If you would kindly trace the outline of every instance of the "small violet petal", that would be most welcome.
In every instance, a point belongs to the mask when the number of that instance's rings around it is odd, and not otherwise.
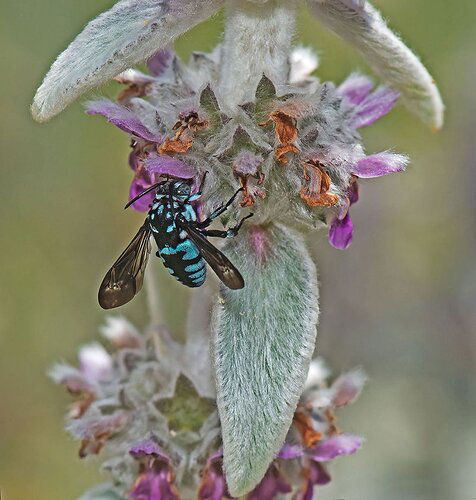
[[[150,153],[145,160],[144,167],[148,172],[160,175],[168,175],[179,178],[186,179],[191,179],[197,174],[196,170],[191,166],[174,157],[164,155],[160,155],[156,153]]]
[[[357,162],[357,163],[353,168],[351,173],[360,178],[373,178],[383,176],[391,173],[400,172],[404,170],[409,160],[407,156],[388,152],[381,152],[383,153],[374,154],[366,157]]]
[[[306,488],[302,497],[302,500],[313,500],[314,486],[318,485],[320,486],[328,484],[332,480],[328,472],[323,465],[317,462],[311,462],[310,466],[308,470],[308,477],[307,481]]]
[[[366,99],[372,90],[373,86],[372,80],[368,77],[357,73],[353,73],[338,87],[337,92],[347,98],[352,104],[357,105],[361,103],[365,99]]]
[[[210,471],[204,479],[200,488],[197,496],[198,500],[221,500],[224,498],[231,498],[228,493],[225,479],[223,475]]]
[[[222,468],[220,459],[219,463],[212,463],[208,466],[201,483],[198,493],[198,500],[221,500],[224,498],[231,498],[229,494]]]
[[[324,485],[330,483],[331,479],[330,475],[326,469],[321,463],[317,462],[311,462],[311,471],[310,478],[314,485]]]
[[[259,484],[248,496],[248,500],[274,500],[281,492],[282,494],[291,493],[292,489],[291,485],[287,482],[276,466],[272,464]]]
[[[155,192],[150,192],[140,198],[130,206],[137,211],[144,212],[149,211],[149,207],[152,203],[155,196]],[[129,194],[129,201],[135,197],[140,194],[148,188],[152,183],[145,184],[141,178],[134,178],[131,184]]]
[[[180,500],[173,485],[169,482],[169,475],[166,468],[161,470],[149,470],[141,474],[134,485],[133,489],[130,492],[130,498],[134,500]]]
[[[115,125],[122,130],[130,134],[143,139],[154,142],[161,142],[162,138],[152,133],[131,110],[125,107],[106,99],[102,99],[97,101],[92,101],[87,104],[86,112],[91,115],[103,115],[107,120]]]
[[[100,329],[101,334],[114,346],[119,349],[128,348],[133,349],[141,347],[144,345],[143,338],[136,328],[123,316],[110,316],[105,318],[105,324]]]
[[[173,51],[165,49],[161,49],[151,56],[147,61],[147,66],[152,75],[157,77],[162,76],[170,65],[172,61],[173,57]]]
[[[343,374],[335,380],[330,389],[331,397],[331,403],[334,408],[341,407],[354,402],[360,395],[362,391],[367,378],[364,372],[360,369],[357,369]]]
[[[65,385],[68,391],[74,394],[86,393],[95,394],[96,381],[89,381],[86,375],[75,368],[65,364],[56,364],[49,373],[50,376],[56,383]]]
[[[106,380],[112,376],[113,370],[113,362],[111,357],[102,345],[96,342],[80,347],[78,355],[81,369],[81,372],[89,379],[95,381]]]
[[[307,455],[317,462],[324,462],[332,460],[340,456],[345,456],[353,454],[361,448],[362,444],[362,438],[352,435],[341,434],[336,436],[331,437],[320,442],[313,448],[308,450]]]
[[[300,457],[304,455],[304,450],[302,446],[298,445],[293,445],[287,444],[285,443],[282,447],[278,455],[277,456],[278,458],[287,459],[294,459]]]
[[[134,171],[136,171],[139,165],[139,157],[137,152],[134,148],[130,153],[128,159],[128,163],[130,168]]]
[[[332,222],[329,232],[328,237],[328,241],[334,248],[343,250],[348,248],[352,242],[353,238],[353,225],[352,220],[349,214],[345,214],[347,215],[341,220],[337,218]]]
[[[259,166],[263,161],[263,157],[253,154],[251,151],[243,150],[238,153],[233,163],[233,169],[237,174],[241,174],[247,176],[256,174]]]
[[[146,456],[152,456],[159,459],[169,463],[169,458],[162,450],[156,442],[152,439],[147,439],[136,444],[129,450],[129,454],[134,458],[138,459],[142,458]]]
[[[231,498],[229,494],[222,468],[223,452],[220,448],[208,458],[206,470],[203,475],[197,496],[198,500],[221,500],[224,498]]]
[[[348,188],[347,191],[347,196],[349,201],[349,205],[352,205],[356,203],[359,199],[359,190],[358,183],[356,182],[352,182]]]
[[[400,95],[399,92],[389,88],[384,87],[380,87],[361,102],[357,108],[354,116],[349,125],[354,128],[362,128],[370,125],[388,113],[395,105]]]

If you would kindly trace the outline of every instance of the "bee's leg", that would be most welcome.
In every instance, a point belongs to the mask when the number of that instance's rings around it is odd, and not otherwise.
[[[235,226],[226,230],[202,230],[201,233],[206,236],[213,237],[228,238],[235,237],[238,233],[244,221],[249,218],[253,216],[253,213],[252,213],[245,217]]]
[[[243,188],[239,188],[227,202],[226,204],[220,206],[215,210],[203,221],[198,224],[198,227],[203,229],[209,226],[213,220],[219,216],[227,210],[228,208],[233,202],[238,194],[243,191]]]
[[[198,191],[189,197],[189,202],[195,201],[200,198],[203,192],[203,189],[206,177],[208,173],[208,171],[205,171],[202,178]]]
[[[205,171],[202,178],[199,188],[198,192],[201,194],[203,191],[203,189],[205,182],[206,177],[208,173],[208,171]]]

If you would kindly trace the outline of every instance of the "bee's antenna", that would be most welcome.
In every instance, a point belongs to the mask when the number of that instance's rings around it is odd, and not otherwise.
[[[126,209],[134,203],[139,199],[151,191],[162,185],[166,184],[168,182],[168,178],[166,181],[163,181],[155,184],[151,186],[141,193],[132,199],[125,205],[124,209]]]

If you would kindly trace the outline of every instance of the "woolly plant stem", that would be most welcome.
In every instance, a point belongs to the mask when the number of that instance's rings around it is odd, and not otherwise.
[[[151,262],[145,272],[145,291],[147,307],[148,312],[151,325],[156,326],[163,323],[163,316],[161,308],[160,294],[154,267]]]
[[[226,6],[224,39],[221,56],[221,74],[219,82],[219,93],[222,103],[229,109],[254,99],[254,93],[259,81],[264,73],[271,79],[277,88],[284,86],[287,80],[289,72],[289,64],[288,59],[292,40],[295,28],[296,12],[296,4],[294,0],[270,0],[266,2],[235,0],[228,0]]]

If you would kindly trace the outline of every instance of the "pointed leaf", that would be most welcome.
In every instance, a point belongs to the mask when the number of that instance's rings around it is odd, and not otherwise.
[[[89,490],[77,500],[121,500],[123,497],[116,491],[114,489],[113,485],[108,483],[104,483],[97,486]]]
[[[230,495],[241,496],[253,489],[263,477],[269,465],[282,446],[305,382],[311,357],[314,349],[318,311],[318,296],[316,270],[299,234],[280,226],[270,226],[265,229],[255,226],[228,243],[223,251],[244,275],[245,287],[238,291],[223,289],[221,298],[215,309],[214,324],[214,348],[217,385],[217,400],[222,428],[225,470]]]
[[[262,122],[266,122],[269,118],[269,111],[270,105],[273,100],[277,99],[277,93],[276,88],[272,81],[264,74],[258,84],[255,96],[256,101],[254,110],[255,118],[258,123]]]
[[[57,114],[83,93],[106,82],[133,65],[151,56],[159,49],[164,47],[179,35],[210,16],[221,6],[223,0],[120,0],[109,10],[103,13],[87,25],[83,31],[55,61],[37,92],[32,107],[33,117],[39,122],[45,121]]]
[[[201,107],[205,110],[211,129],[215,129],[221,122],[219,105],[215,94],[209,85],[201,92],[199,101]]]
[[[264,74],[258,84],[256,92],[256,100],[270,100],[276,98],[277,95],[276,88],[272,81]]]
[[[390,85],[401,92],[402,98],[407,107],[433,128],[438,129],[442,127],[444,107],[440,94],[431,76],[418,58],[387,26],[379,13],[369,3],[353,2],[346,0],[311,0],[309,4],[312,12],[333,31],[358,49],[380,77]],[[357,3],[353,8],[352,3]]]

